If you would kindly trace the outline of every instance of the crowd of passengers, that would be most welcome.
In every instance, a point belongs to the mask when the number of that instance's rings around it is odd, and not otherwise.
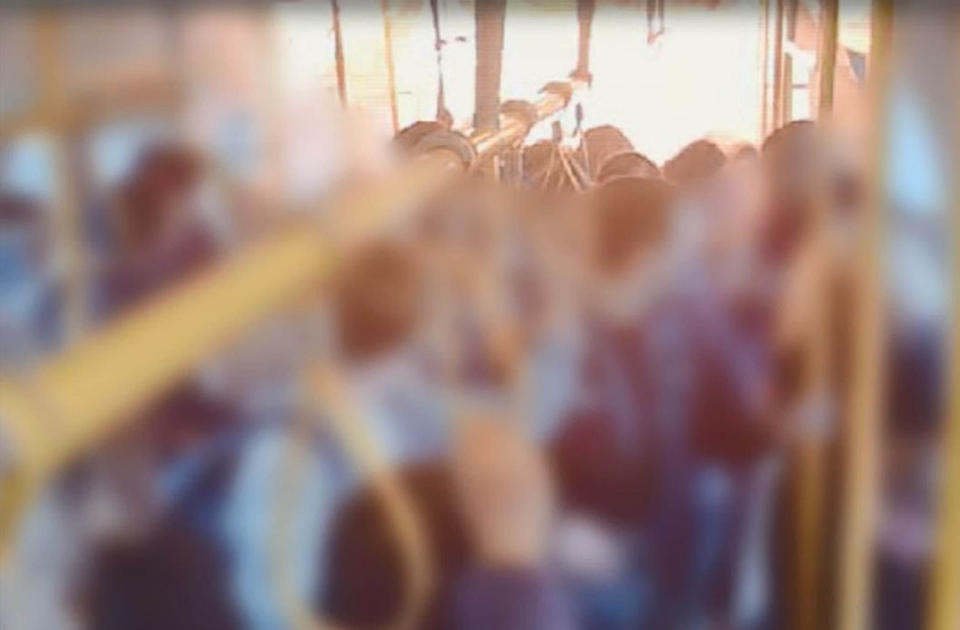
[[[288,628],[320,621],[347,628],[584,629],[759,629],[791,627],[797,570],[796,445],[813,434],[826,442],[820,626],[829,628],[845,433],[840,419],[849,385],[856,225],[864,213],[861,167],[814,123],[794,122],[771,134],[760,147],[697,140],[659,166],[610,125],[588,129],[575,149],[544,140],[524,148],[519,176],[507,189],[470,177],[424,203],[403,226],[344,250],[334,275],[298,306],[264,324],[238,347],[207,365],[62,475],[30,511],[13,553],[18,571],[3,578],[5,628]],[[91,308],[103,322],[219,261],[226,252],[223,226],[206,213],[200,192],[210,173],[201,156],[183,146],[163,145],[147,149],[113,198],[90,212],[89,229],[105,255],[93,262]],[[936,335],[899,317],[894,307],[887,429],[898,437],[887,503],[907,524],[925,506],[921,482],[939,402]],[[20,361],[55,343],[59,289],[46,272],[53,227],[36,201],[7,195],[2,201],[5,265],[0,339]],[[928,552],[897,535],[880,545],[877,598],[883,628],[914,628]],[[813,334],[829,329],[829,378],[819,380],[810,360]],[[433,125],[421,122],[398,135],[397,149],[408,152]],[[567,168],[572,158],[594,185],[579,191]]]

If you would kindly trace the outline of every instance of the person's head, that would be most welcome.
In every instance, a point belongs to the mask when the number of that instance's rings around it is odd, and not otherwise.
[[[758,148],[751,143],[747,142],[740,142],[732,146],[728,152],[728,161],[733,164],[750,164],[759,163],[760,155]]]
[[[763,206],[759,151],[750,143],[739,143],[729,148],[727,162],[720,176],[715,179],[713,213],[710,230],[716,235],[713,239],[715,248],[726,253],[734,253],[737,260],[751,260],[762,224]]]
[[[793,122],[773,132],[762,145],[761,166],[764,188],[766,223],[763,245],[766,259],[775,264],[785,264],[810,234],[812,218],[819,202],[829,203],[828,214],[833,216],[838,208],[855,203],[848,198],[855,196],[854,178],[846,177],[847,168],[838,169],[837,153],[821,129],[811,121],[803,120]]]
[[[625,151],[631,151],[635,148],[621,130],[611,125],[602,125],[585,130],[581,143],[581,153],[585,154],[591,176],[596,180],[601,166],[606,159],[615,154]]]
[[[689,144],[682,149],[672,158],[664,164],[663,173],[666,180],[679,187],[689,187],[703,183],[719,173],[727,162],[726,156],[716,143],[702,139]]]
[[[792,294],[803,295],[805,285],[810,284],[803,269],[814,266],[804,262],[809,259],[823,266],[819,272],[820,286],[827,286],[844,296],[849,292],[842,288],[853,281],[856,249],[853,245],[859,217],[860,194],[858,165],[844,151],[845,147],[832,132],[808,121],[797,121],[777,130],[764,142],[761,163],[764,191],[762,226],[760,233],[758,256],[768,294],[778,301],[790,300]],[[781,310],[786,316],[797,309],[786,303]]]
[[[780,206],[805,207],[811,203],[813,176],[815,163],[821,152],[815,122],[808,120],[798,120],[790,123],[772,132],[764,141],[761,148],[761,163],[766,185],[767,195],[771,203]]]
[[[599,168],[596,178],[596,184],[600,185],[616,177],[627,176],[653,178],[661,177],[660,169],[652,160],[637,151],[622,151],[608,157]]]
[[[120,191],[120,229],[128,246],[138,247],[161,238],[193,210],[191,206],[203,178],[205,167],[202,158],[191,149],[183,145],[170,143],[148,147],[140,156]]]
[[[635,304],[633,297],[645,294],[658,282],[671,231],[671,216],[674,194],[672,187],[660,179],[622,177],[611,180],[595,191],[590,202],[593,281],[600,292],[599,301],[614,300],[625,310],[630,310],[627,305]]]
[[[355,362],[369,362],[388,354],[405,344],[415,332],[420,322],[423,305],[423,281],[419,262],[412,247],[392,241],[382,240],[359,246],[358,250],[350,253],[343,262],[333,284],[332,309],[339,350],[344,359]]]
[[[792,260],[808,232],[812,197],[808,189],[812,183],[810,173],[815,144],[815,126],[812,121],[802,120],[793,122],[776,130],[765,139],[761,148],[761,174],[763,181],[763,213],[759,247],[759,253],[762,263],[774,270],[783,268]]]
[[[735,183],[729,175],[726,156],[716,143],[703,139],[685,146],[679,153],[665,163],[663,170],[665,179],[676,187],[680,198],[678,222],[682,248],[688,257],[709,259],[715,262],[727,260],[731,251],[731,244],[728,232],[732,223],[732,193]]]

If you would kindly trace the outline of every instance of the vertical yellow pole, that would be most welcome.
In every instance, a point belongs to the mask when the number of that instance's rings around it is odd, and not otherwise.
[[[267,87],[261,105],[266,134],[268,138],[265,149],[265,174],[262,194],[264,199],[283,199],[284,142],[283,138],[285,122],[281,81],[278,72],[270,72],[264,79]],[[281,68],[281,48],[282,34],[279,27],[277,15],[273,10],[272,5],[265,4],[261,13],[261,27],[258,31],[258,44],[268,68]]]
[[[346,108],[347,102],[345,67],[342,32],[341,26],[340,5],[339,0],[331,0],[332,14],[332,26],[334,34],[334,46],[336,74],[337,80],[338,93],[341,104]]]
[[[43,119],[55,134],[54,155],[56,178],[56,189],[53,196],[55,225],[65,278],[64,323],[67,340],[78,337],[83,331],[86,311],[85,288],[87,274],[81,226],[78,211],[75,164],[71,153],[73,137],[67,121],[68,114],[65,93],[65,64],[62,22],[60,16],[50,10],[41,14],[35,22],[34,33],[38,62],[38,74],[40,81],[40,107]]]
[[[760,142],[765,139],[770,130],[769,117],[770,109],[769,82],[769,30],[770,0],[759,0],[760,26],[760,47],[761,51],[760,72],[761,109],[760,134]]]
[[[503,47],[504,39],[504,26],[506,15],[506,0],[488,0],[484,2],[477,2],[475,8],[476,44],[475,101],[474,126],[477,130],[499,130],[500,87],[501,83]]]
[[[772,124],[774,130],[782,126],[782,105],[784,93],[783,84],[783,48],[784,0],[776,0],[774,39],[773,70],[773,115]]]
[[[797,443],[796,458],[797,483],[794,508],[797,522],[796,597],[796,627],[800,630],[818,630],[826,620],[822,600],[824,572],[824,502],[826,483],[825,437],[817,431],[803,434]],[[833,355],[835,344],[833,315],[829,307],[834,272],[830,263],[831,256],[829,238],[832,204],[827,169],[818,176],[815,204],[811,211],[814,252],[818,284],[815,288],[812,325],[805,346],[805,398],[816,410],[832,390],[835,376]],[[821,85],[832,85],[834,81],[838,30],[836,26],[838,0],[823,0],[823,25],[820,44]],[[832,89],[828,91],[821,88],[818,110],[818,122],[823,130],[829,127],[833,109]],[[795,33],[797,4],[791,0],[788,17],[788,33]],[[783,122],[789,122],[790,105],[785,98],[780,113]],[[793,74],[787,66],[784,92],[788,94]]]
[[[960,206],[960,185],[954,180],[952,223],[953,272],[952,276],[953,324],[951,329],[949,392],[948,409],[944,427],[942,446],[942,470],[933,573],[932,577],[929,622],[929,630],[955,630],[960,627],[960,309]],[[960,124],[953,131],[954,150],[952,156],[955,165],[960,156]],[[960,89],[955,86],[954,110],[960,115]],[[956,42],[960,42],[960,21],[955,18]],[[956,59],[960,62],[960,45],[955,52]]]
[[[821,52],[820,57],[821,69],[820,73],[819,102],[820,115],[831,112],[833,107],[836,61],[838,46],[838,23],[839,19],[838,0],[822,0]]]
[[[873,0],[871,21],[871,40],[868,83],[873,103],[871,125],[874,131],[870,155],[872,160],[865,216],[859,231],[857,305],[848,416],[841,517],[837,620],[840,630],[867,630],[872,627],[872,590],[876,524],[878,508],[882,378],[884,373],[883,348],[885,320],[881,276],[885,227],[883,188],[883,173],[886,151],[887,108],[893,21],[892,0]]]
[[[592,25],[595,9],[595,0],[577,0],[578,36],[578,47],[577,64],[572,76],[577,79],[589,82],[591,76],[589,68],[590,64],[590,50]]]
[[[392,31],[392,27],[389,4],[389,0],[381,0],[381,7],[383,23],[385,54],[385,60],[388,85],[392,127],[393,133],[396,134],[399,129],[398,111],[395,74],[395,66],[393,52]]]
[[[794,59],[792,54],[787,54],[784,59],[783,79],[783,91],[781,121],[782,124],[788,124],[793,118],[792,112],[793,98],[793,86],[794,82],[793,71]],[[795,43],[797,18],[799,6],[799,0],[787,0],[785,19],[785,37],[786,41]]]

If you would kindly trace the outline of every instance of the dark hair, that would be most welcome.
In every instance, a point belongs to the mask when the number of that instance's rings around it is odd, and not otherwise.
[[[133,169],[122,187],[121,196],[121,213],[119,217],[123,233],[134,242],[140,242],[155,232],[163,222],[164,203],[169,197],[189,190],[198,184],[205,167],[204,162],[198,153],[186,146],[173,143],[164,143],[148,147],[139,156]]]
[[[32,227],[41,225],[45,223],[45,217],[40,203],[28,196],[9,193],[1,193],[0,198],[0,226],[5,227]]]
[[[618,176],[631,176],[653,178],[661,177],[660,168],[651,160],[637,151],[621,151],[610,156],[600,165],[596,178],[596,183],[601,184]]]
[[[35,199],[27,196],[3,192],[0,196],[0,230],[20,229],[25,231],[29,245],[29,255],[35,260],[43,257],[48,252],[52,237],[51,223],[43,205]]]
[[[614,273],[622,270],[640,250],[660,246],[668,231],[670,219],[669,214],[674,195],[672,187],[661,179],[633,177],[617,177],[598,188],[594,195],[592,213],[594,229],[595,262],[602,271]]]
[[[333,311],[340,347],[346,357],[354,359],[372,359],[398,345],[414,331],[420,315],[421,281],[420,268],[410,247],[391,241],[379,241],[362,246],[345,260],[334,283],[333,300]]]
[[[811,120],[804,119],[793,121],[771,132],[764,140],[761,146],[761,152],[766,159],[773,152],[785,146],[793,146],[802,135],[812,133],[815,128],[815,123]]]
[[[667,180],[677,185],[695,184],[712,176],[722,169],[726,162],[726,157],[722,150],[713,142],[701,139],[687,145],[664,165],[663,171]]]
[[[581,151],[586,150],[587,160],[591,176],[597,177],[601,165],[611,155],[625,151],[630,151],[634,149],[633,145],[621,130],[611,125],[602,125],[585,130],[581,143]]]
[[[189,187],[198,181],[204,169],[204,159],[193,149],[185,145],[176,143],[160,143],[148,147],[139,155],[134,169],[128,181],[132,184],[144,184],[151,183],[164,184],[173,187]],[[147,178],[162,178],[161,182],[146,182]]]
[[[747,142],[737,143],[731,150],[729,158],[729,162],[758,161],[760,158],[760,151],[752,144]]]

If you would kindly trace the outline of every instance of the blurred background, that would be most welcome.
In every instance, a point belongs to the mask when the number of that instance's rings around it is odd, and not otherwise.
[[[960,154],[960,10],[919,0],[298,0],[242,3],[9,3],[0,11],[0,628],[286,628],[291,627],[773,629],[960,629],[960,418],[956,398],[955,242]]]

